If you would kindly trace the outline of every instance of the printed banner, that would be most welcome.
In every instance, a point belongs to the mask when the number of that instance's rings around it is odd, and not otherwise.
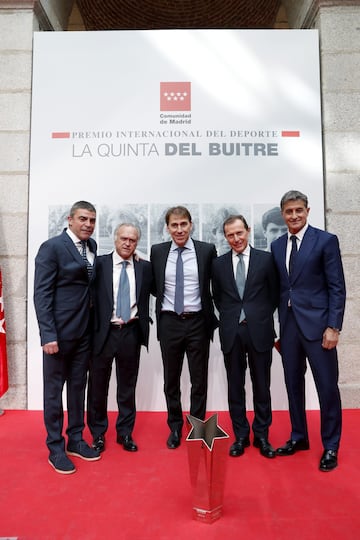
[[[101,255],[113,249],[113,229],[122,221],[135,222],[143,231],[138,254],[147,259],[152,244],[168,239],[163,215],[170,206],[180,204],[187,206],[192,214],[194,238],[214,242],[220,255],[229,248],[222,235],[222,223],[229,213],[242,213],[251,225],[251,242],[254,247],[268,250],[272,239],[286,230],[279,214],[279,201],[285,190],[298,189],[308,194],[311,207],[310,222],[316,226],[324,226],[318,32],[311,30],[167,30],[161,31],[78,32],[34,33],[29,239],[29,299],[33,289],[34,259],[40,243],[63,230],[71,204],[78,200],[88,200],[97,206],[96,237]],[[137,391],[138,410],[165,410],[161,356],[155,330],[152,326],[149,353],[143,349]],[[28,346],[29,408],[42,409],[41,351],[33,305],[29,300],[29,341]],[[208,410],[227,410],[227,382],[217,332],[210,356]],[[273,409],[286,409],[287,405],[280,355],[274,351],[272,385]],[[186,367],[183,374],[183,403],[186,411],[189,401],[189,375]],[[309,379],[308,408],[317,408],[317,398]],[[248,407],[252,409],[251,386],[247,380]],[[116,409],[115,393],[111,389],[109,407]]]

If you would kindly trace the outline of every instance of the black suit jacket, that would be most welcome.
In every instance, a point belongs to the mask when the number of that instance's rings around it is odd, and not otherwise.
[[[214,331],[218,323],[214,313],[214,309],[210,287],[212,261],[216,256],[216,249],[214,245],[209,243],[193,240],[195,250],[197,259],[199,280],[200,294],[202,306],[202,310],[205,318],[208,337],[212,340]],[[159,340],[159,321],[164,293],[165,283],[165,271],[167,260],[171,245],[171,242],[164,242],[164,243],[152,245],[150,259],[152,263],[154,278],[154,286],[153,293],[156,297],[157,336]]]
[[[93,337],[93,350],[94,354],[99,354],[103,347],[110,331],[110,323],[113,311],[114,300],[113,295],[113,259],[112,253],[97,257],[97,270],[95,284],[95,295],[94,299],[95,309],[95,321]],[[141,344],[148,346],[149,336],[149,324],[151,320],[149,316],[149,301],[152,285],[152,269],[150,261],[140,260],[138,261],[134,259],[134,265],[136,288],[136,301],[138,310],[137,317],[138,315],[141,332]]]
[[[233,345],[239,323],[241,309],[244,309],[249,332],[253,345],[257,351],[263,352],[272,348],[275,334],[273,320],[273,313],[277,306],[278,294],[278,279],[272,255],[267,252],[250,248],[250,259],[242,302],[239,295],[234,275],[232,259],[232,250],[214,260],[213,265],[213,290],[214,300],[220,316],[219,329],[220,342],[222,349],[225,354],[229,353]]]
[[[55,341],[80,339],[88,329],[90,313],[90,289],[96,273],[96,256],[94,262],[93,275],[89,283],[86,265],[73,241],[64,230],[61,234],[46,241],[41,245],[35,260],[34,301],[42,345]],[[96,255],[96,242],[90,238],[88,244],[91,251]]]

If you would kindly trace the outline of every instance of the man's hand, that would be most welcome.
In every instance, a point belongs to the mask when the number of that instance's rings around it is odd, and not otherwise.
[[[55,341],[46,344],[42,346],[43,351],[47,354],[49,355],[56,354],[59,350],[58,344],[57,341]]]
[[[338,343],[339,337],[340,332],[339,331],[332,328],[328,327],[323,334],[322,347],[326,349],[332,349],[336,347]]]

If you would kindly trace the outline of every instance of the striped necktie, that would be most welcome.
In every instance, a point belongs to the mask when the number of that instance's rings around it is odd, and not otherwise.
[[[89,261],[87,257],[86,246],[87,246],[87,242],[85,241],[81,241],[81,255],[86,265],[89,279],[91,279],[93,271],[93,267],[91,263]]]

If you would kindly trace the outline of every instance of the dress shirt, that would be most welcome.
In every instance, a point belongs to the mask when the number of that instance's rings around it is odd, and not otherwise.
[[[249,266],[250,252],[250,247],[248,244],[247,246],[243,252],[242,251],[244,265],[245,273],[245,279],[247,276]],[[233,268],[235,280],[236,280],[236,276],[237,266],[239,262],[238,254],[240,254],[233,250],[232,253],[232,258]]]
[[[294,235],[288,231],[288,239],[286,251],[286,267],[289,272],[289,263],[290,255],[292,247],[292,241],[290,237]],[[303,237],[308,227],[308,223],[306,223],[306,225],[299,231],[294,236],[296,236],[297,247],[297,251],[299,251]]]
[[[185,245],[185,249],[182,253],[183,266],[184,270],[184,312],[199,312],[202,308],[200,294],[198,268],[196,254],[194,244],[190,237]],[[174,311],[175,288],[176,274],[176,263],[178,255],[177,244],[172,241],[166,265],[165,272],[164,297],[162,304],[162,310],[170,311]]]
[[[82,254],[82,245],[81,240],[70,230],[72,229],[67,228],[66,231],[69,236],[74,243],[80,254],[81,256]],[[95,259],[94,253],[90,250],[87,241],[86,244],[86,255],[87,259],[92,266],[94,263],[94,257]]]
[[[116,303],[118,292],[120,273],[121,273],[123,258],[119,256],[115,250],[112,257],[113,259],[113,312],[111,322],[115,324],[122,324],[124,321],[120,318],[116,317]],[[126,265],[126,271],[128,276],[130,287],[130,320],[134,319],[137,315],[136,294],[135,272],[133,258],[125,259],[130,263]]]

